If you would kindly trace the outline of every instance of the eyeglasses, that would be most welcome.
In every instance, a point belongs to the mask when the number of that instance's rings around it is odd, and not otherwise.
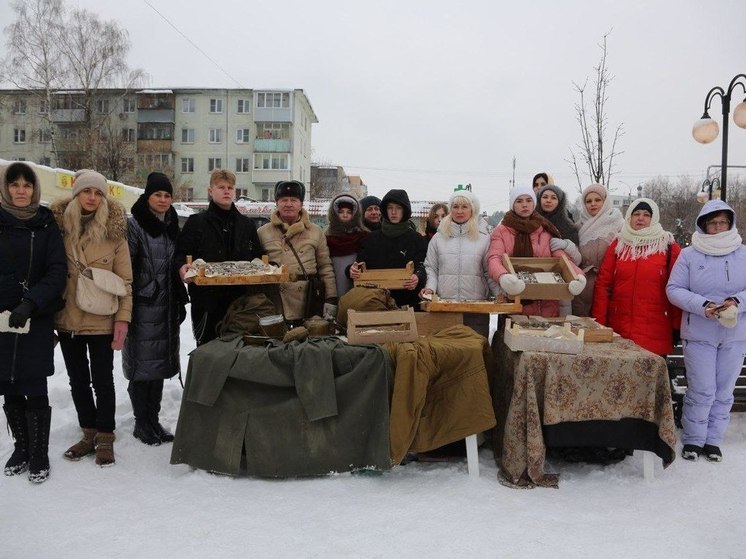
[[[715,226],[720,227],[724,226],[729,227],[731,223],[727,220],[721,219],[714,219],[716,220],[712,220],[706,221],[706,225],[709,226]]]

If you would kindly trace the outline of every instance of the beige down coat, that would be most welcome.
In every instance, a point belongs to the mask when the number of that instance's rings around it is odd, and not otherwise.
[[[262,246],[270,261],[286,265],[291,277],[301,278],[301,281],[291,281],[280,285],[280,291],[283,307],[283,313],[286,319],[292,321],[304,318],[305,302],[307,282],[302,279],[303,273],[297,259],[285,241],[285,236],[291,242],[300,259],[307,274],[312,275],[318,273],[324,283],[326,299],[337,297],[335,276],[324,232],[318,225],[312,223],[306,210],[301,208],[300,219],[290,226],[281,220],[276,210],[271,216],[271,221],[258,229],[258,235]]]
[[[88,243],[82,247],[75,247],[79,257],[89,266],[109,270],[123,279],[127,292],[125,296],[119,298],[119,310],[113,315],[104,316],[92,314],[82,311],[76,304],[76,288],[79,275],[72,249],[70,237],[64,230],[63,217],[65,209],[72,199],[60,200],[53,203],[50,207],[62,233],[68,265],[67,281],[64,295],[65,307],[57,314],[54,327],[61,331],[88,335],[109,334],[113,333],[115,321],[131,322],[132,304],[132,271],[127,236],[127,216],[125,208],[121,203],[109,198],[109,218],[107,224],[107,239],[99,243]]]

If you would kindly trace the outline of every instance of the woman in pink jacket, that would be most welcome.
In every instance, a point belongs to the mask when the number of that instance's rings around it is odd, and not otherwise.
[[[507,212],[502,221],[492,233],[488,255],[489,275],[510,296],[520,295],[525,288],[525,282],[505,268],[502,261],[502,254],[517,257],[555,257],[563,255],[566,243],[555,226],[535,211],[536,207],[536,195],[531,187],[518,186],[511,190],[510,195],[511,210]],[[559,316],[559,302],[554,300],[523,300],[523,314],[550,317]],[[571,264],[578,275],[578,279],[570,282],[568,288],[573,295],[579,294],[585,286],[586,280],[581,270],[570,260]]]

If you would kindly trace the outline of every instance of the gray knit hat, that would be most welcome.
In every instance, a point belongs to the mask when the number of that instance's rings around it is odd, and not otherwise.
[[[76,172],[73,184],[72,192],[72,196],[75,197],[83,190],[87,188],[95,188],[102,192],[104,197],[108,197],[108,189],[107,180],[104,176],[97,172],[89,169],[83,169]]]

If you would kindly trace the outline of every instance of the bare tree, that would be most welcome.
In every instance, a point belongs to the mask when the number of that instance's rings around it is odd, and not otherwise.
[[[570,149],[570,159],[567,160],[576,176],[580,193],[589,182],[596,182],[609,187],[611,178],[614,174],[615,157],[624,152],[617,151],[617,142],[624,133],[622,123],[617,125],[610,140],[608,136],[608,119],[606,109],[608,98],[608,89],[613,78],[608,69],[607,62],[607,40],[611,30],[603,36],[603,42],[600,46],[602,53],[598,65],[594,67],[593,95],[592,106],[588,107],[588,79],[582,85],[572,82],[580,98],[575,105],[576,119],[580,128],[581,140],[575,147]]]
[[[38,97],[42,108],[41,115],[49,129],[54,164],[66,163],[112,171],[112,159],[127,160],[131,155],[123,153],[113,157],[112,150],[120,147],[126,152],[132,148],[125,143],[115,141],[119,136],[110,130],[112,113],[117,112],[118,98],[112,96],[111,88],[119,88],[122,96],[131,94],[133,88],[140,86],[146,81],[146,74],[140,69],[131,70],[127,65],[126,58],[130,48],[129,34],[114,21],[103,21],[94,13],[80,9],[69,10],[62,0],[17,0],[12,6],[17,19],[5,28],[8,55],[3,62],[3,74],[10,83]],[[77,110],[82,116],[64,124],[58,117],[56,110],[60,104],[61,94],[72,103],[63,108]],[[69,94],[65,91],[74,90],[76,94]],[[102,142],[102,137],[112,141]]]

